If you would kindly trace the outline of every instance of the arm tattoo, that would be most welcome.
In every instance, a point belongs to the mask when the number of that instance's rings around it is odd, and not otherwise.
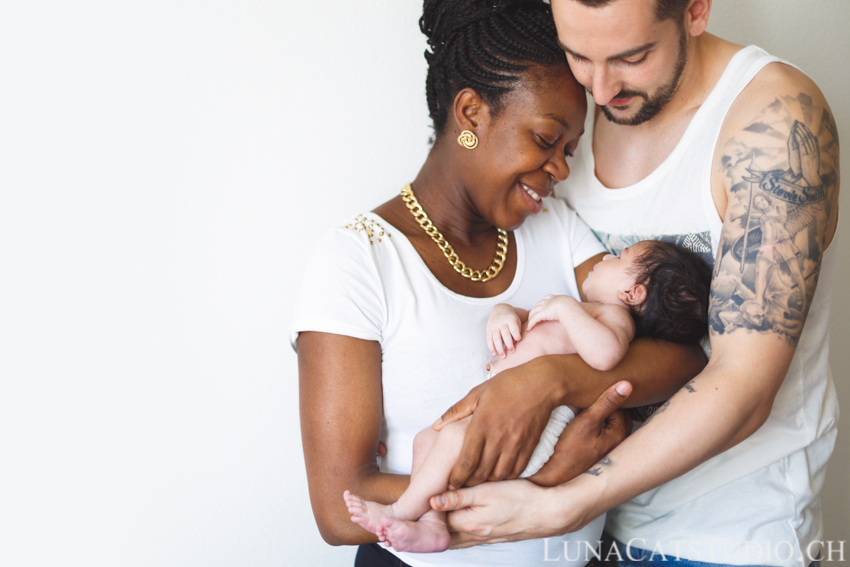
[[[586,471],[582,474],[587,474],[595,476],[600,476],[603,471],[602,467],[609,467],[613,465],[613,462],[611,458],[606,456],[601,459],[597,464],[597,466]]]
[[[684,386],[684,389],[688,391],[690,393],[694,393],[697,391],[694,386],[696,380],[693,380]]]
[[[670,405],[670,401],[668,400],[663,403],[645,422],[646,425],[650,422],[658,415],[665,412]]]
[[[835,122],[827,109],[813,104],[812,98],[802,92],[796,97],[779,97],[751,123],[724,145],[721,166],[730,188],[727,215],[721,236],[711,290],[709,319],[711,334],[729,333],[741,328],[766,334],[779,333],[792,345],[796,345],[818,280],[821,257],[825,248],[829,221],[837,191],[838,165],[838,140]]]

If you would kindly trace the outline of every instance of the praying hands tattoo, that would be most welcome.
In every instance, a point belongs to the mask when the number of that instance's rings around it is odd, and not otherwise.
[[[782,334],[791,345],[796,345],[817,283],[834,197],[837,190],[838,138],[834,120],[826,108],[816,106],[808,95],[802,93],[795,97],[781,97],[769,106],[746,128],[724,146],[721,164],[731,188],[727,218],[721,237],[711,291],[709,319],[711,334],[729,333],[741,328],[757,332]]]

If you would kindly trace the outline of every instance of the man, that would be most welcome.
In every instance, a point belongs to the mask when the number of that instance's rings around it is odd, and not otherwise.
[[[745,48],[705,33],[712,0],[551,0],[560,40],[577,80],[587,88],[597,106],[589,111],[585,136],[571,164],[571,177],[559,191],[614,253],[636,241],[651,238],[673,240],[703,254],[714,265],[710,312],[711,360],[702,373],[658,409],[648,421],[592,469],[565,484],[547,490],[526,482],[486,483],[433,499],[444,510],[461,510],[451,515],[458,545],[538,537],[575,530],[608,509],[608,532],[631,548],[619,547],[622,559],[648,557],[673,563],[678,559],[724,564],[807,565],[819,555],[822,532],[819,495],[834,442],[837,401],[828,368],[828,316],[839,186],[838,137],[830,109],[818,87],[800,71],[753,47]],[[480,452],[499,419],[488,389],[502,387],[496,382],[483,385],[449,412],[461,414],[475,407],[472,427],[451,483],[459,487],[469,478],[488,478]]]

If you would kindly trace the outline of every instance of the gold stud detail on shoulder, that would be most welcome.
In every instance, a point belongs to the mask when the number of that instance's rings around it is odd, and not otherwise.
[[[377,222],[369,218],[362,214],[359,214],[354,220],[354,221],[344,226],[344,228],[353,230],[366,234],[371,245],[374,245],[373,237],[378,242],[382,242],[383,237],[391,238],[391,234],[387,231]]]

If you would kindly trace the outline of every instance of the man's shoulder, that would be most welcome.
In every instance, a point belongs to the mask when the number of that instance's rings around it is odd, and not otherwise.
[[[715,150],[712,184],[715,200],[723,203],[722,194],[728,195],[744,186],[740,184],[742,171],[733,174],[732,169],[774,170],[789,159],[789,153],[796,155],[800,152],[798,145],[801,140],[808,140],[811,147],[803,147],[804,154],[818,160],[829,178],[838,172],[838,133],[833,114],[823,94],[816,84],[799,69],[781,62],[773,62],[764,67],[739,95],[730,108],[724,120]],[[837,199],[837,191],[830,193],[830,200]],[[800,175],[795,165],[795,177]]]
[[[724,120],[721,142],[724,138],[724,134],[731,134],[739,130],[745,129],[767,109],[778,111],[782,109],[787,112],[793,107],[798,107],[802,112],[808,107],[828,107],[825,97],[816,84],[804,73],[795,67],[777,60],[765,66],[742,91],[730,108]]]

